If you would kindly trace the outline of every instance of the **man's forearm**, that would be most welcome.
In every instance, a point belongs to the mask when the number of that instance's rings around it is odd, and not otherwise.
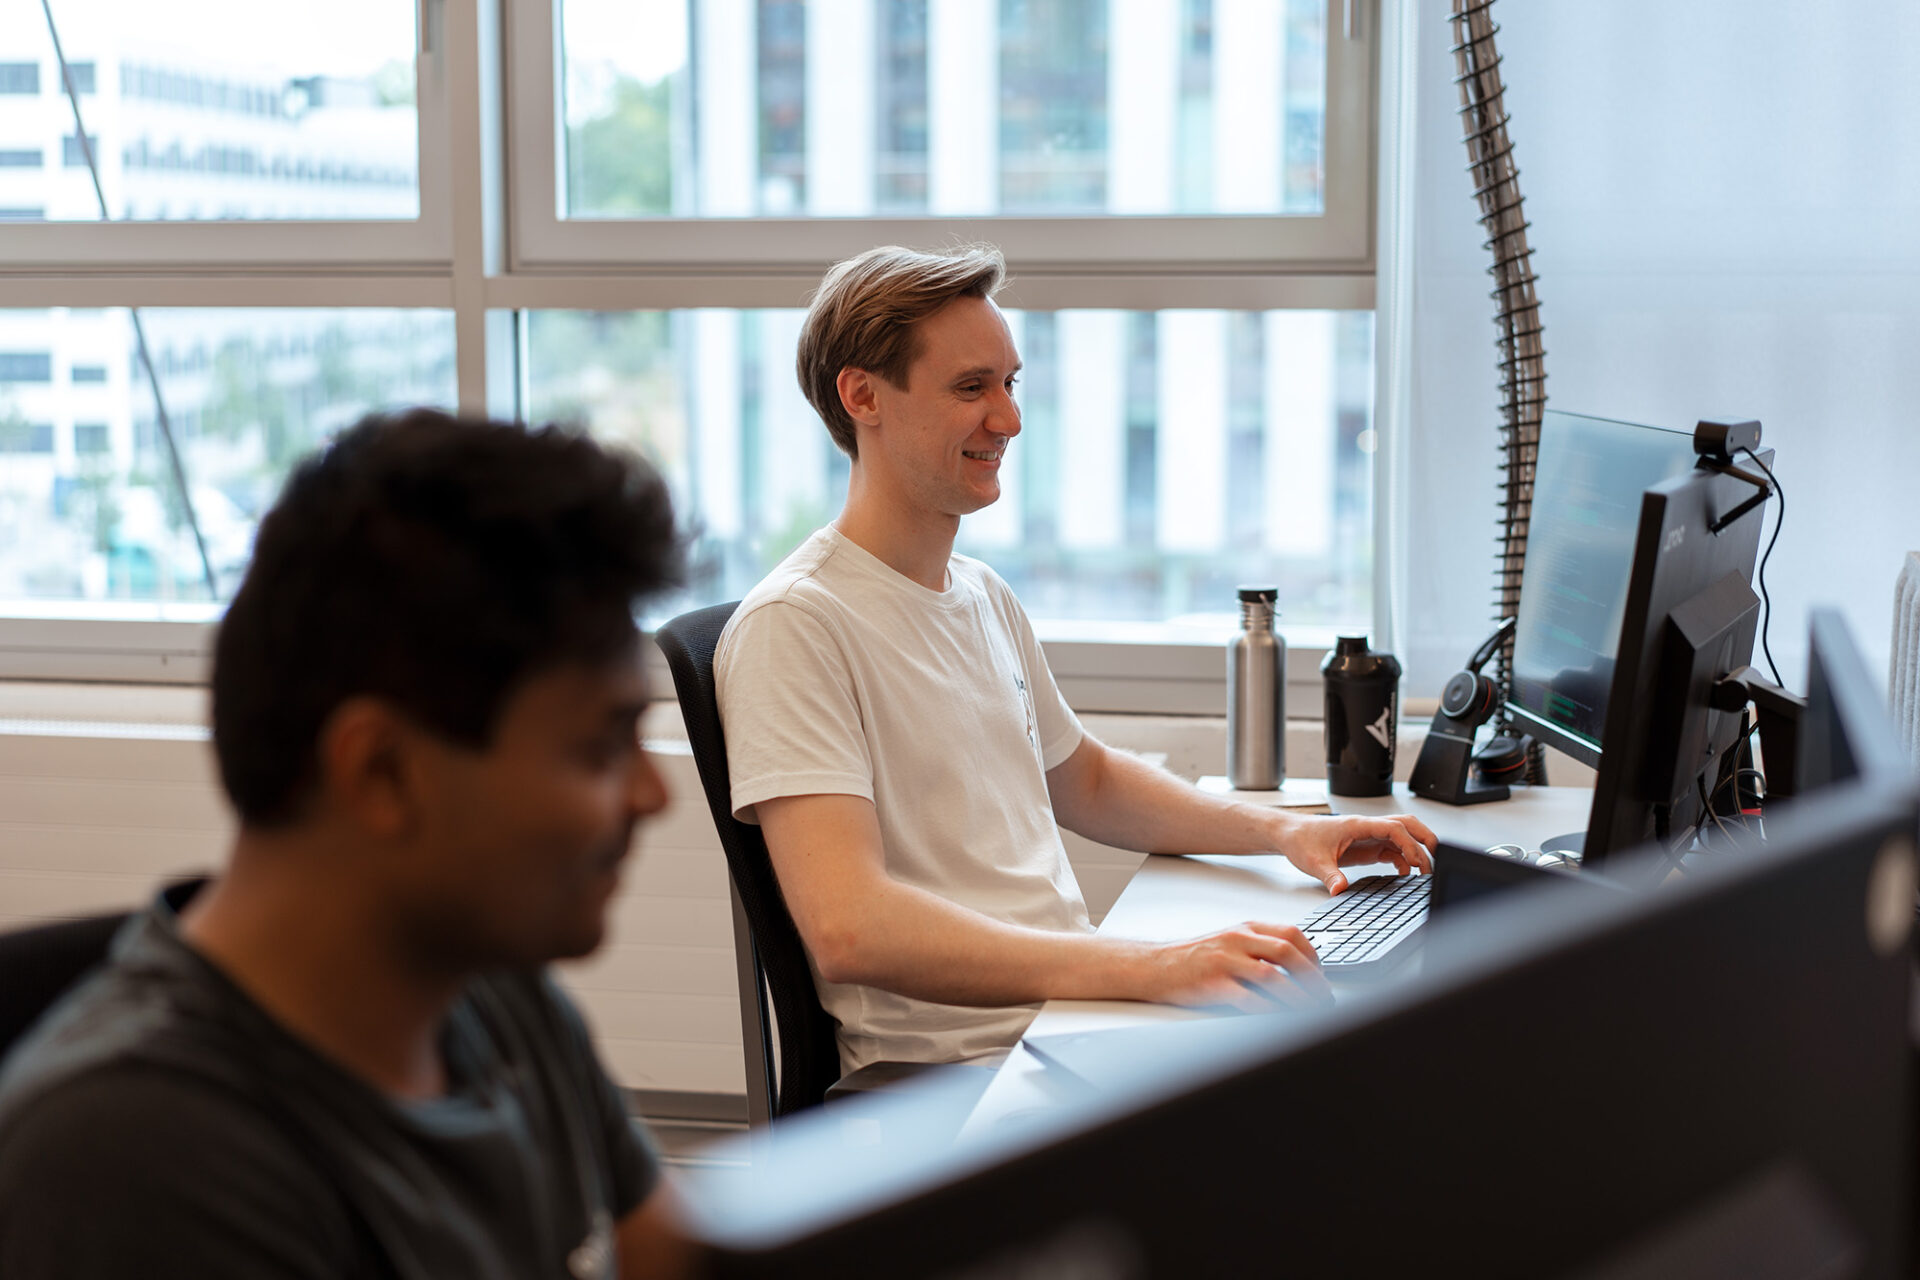
[[[1153,947],[1133,941],[1030,928],[997,921],[914,886],[891,882],[863,896],[859,910],[831,927],[835,936],[816,948],[815,961],[828,981],[860,983],[928,1001],[967,1006],[997,1006],[1063,998],[1143,998]]]
[[[1076,795],[1069,812],[1056,811],[1062,825],[1096,842],[1148,853],[1233,854],[1274,852],[1300,816],[1207,794],[1177,776],[1126,753],[1098,745],[1083,778],[1075,778]]]
[[[1182,1003],[1231,1003],[1251,1008],[1270,998],[1311,997],[1323,983],[1304,938],[1292,928],[1252,922],[1191,940],[1155,943],[1033,928],[1002,922],[886,874],[873,806],[863,798],[830,794],[783,798],[758,805],[777,875],[817,972],[828,982],[868,985],[929,1001],[972,1006],[1023,1004],[1054,998],[1167,1000]]]

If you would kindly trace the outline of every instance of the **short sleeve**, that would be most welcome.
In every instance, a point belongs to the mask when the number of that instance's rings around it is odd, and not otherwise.
[[[0,1273],[9,1280],[154,1278],[312,1280],[359,1272],[365,1244],[343,1202],[291,1148],[286,1135],[212,1086],[157,1067],[135,1066],[98,1071],[65,1082],[14,1115],[0,1139]]]
[[[851,670],[838,641],[827,625],[801,605],[776,599],[738,617],[725,636],[716,659],[715,679],[721,718],[726,736],[732,812],[741,821],[758,822],[753,807],[762,800],[796,795],[846,794],[874,800],[873,767]]]
[[[1042,755],[1043,768],[1049,771],[1068,760],[1086,735],[1084,729],[1057,686],[1027,615],[1006,583],[995,575],[990,579],[999,598],[1000,608],[1019,648],[1022,661],[1026,668]]]

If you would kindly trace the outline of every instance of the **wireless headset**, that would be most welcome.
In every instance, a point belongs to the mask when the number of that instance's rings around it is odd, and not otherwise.
[[[1439,712],[1434,719],[1408,785],[1417,797],[1461,805],[1508,799],[1511,791],[1505,783],[1488,779],[1516,775],[1526,764],[1527,739],[1496,737],[1477,758],[1473,750],[1476,729],[1492,717],[1502,700],[1497,682],[1480,671],[1515,629],[1518,619],[1506,618],[1468,660],[1467,668],[1450,677],[1443,690]],[[1477,762],[1482,776],[1469,780],[1469,769]]]
[[[1481,669],[1498,650],[1504,639],[1514,631],[1517,619],[1508,619],[1471,655],[1466,668],[1450,678],[1442,691],[1440,712],[1461,727],[1477,727],[1489,719],[1498,705],[1499,693],[1497,682],[1481,673]]]

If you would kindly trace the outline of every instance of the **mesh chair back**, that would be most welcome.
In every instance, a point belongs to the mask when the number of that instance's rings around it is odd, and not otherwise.
[[[728,865],[737,902],[748,922],[748,937],[736,936],[735,946],[751,950],[752,991],[741,989],[743,1025],[748,1041],[750,1091],[758,1074],[766,1079],[765,1113],[776,1118],[819,1103],[840,1075],[834,1022],[820,1004],[800,938],[778,887],[760,828],[733,818],[725,741],[714,687],[713,656],[719,637],[738,601],[688,612],[663,625],[655,636],[672,673],[691,748]],[[769,994],[778,1029],[779,1067],[777,1090],[765,1072],[755,1071],[753,1033],[756,1026],[761,1047],[773,1043],[765,996]]]
[[[0,1060],[4,1058],[15,1042],[69,989],[107,960],[120,929],[138,913],[110,913],[31,926],[0,935]],[[165,886],[163,897],[175,912],[181,911],[208,879],[202,876],[178,880]]]
[[[4,1058],[13,1045],[63,993],[106,958],[113,938],[129,917],[125,913],[89,917],[34,926],[0,935],[0,1059]]]

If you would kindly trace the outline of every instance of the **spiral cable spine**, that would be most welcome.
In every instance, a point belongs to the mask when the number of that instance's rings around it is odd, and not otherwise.
[[[1499,530],[1496,539],[1495,621],[1517,616],[1530,517],[1540,426],[1546,400],[1542,328],[1519,177],[1509,134],[1500,56],[1494,44],[1499,28],[1490,15],[1494,0],[1454,0],[1451,18],[1461,114],[1475,198],[1488,239],[1483,243],[1494,259],[1488,270],[1496,285],[1489,295],[1495,302],[1501,393]],[[1509,635],[1494,657],[1494,677],[1504,697],[1511,688],[1513,640]],[[1528,781],[1545,782],[1544,748],[1536,742],[1528,755]],[[1513,718],[1503,707],[1495,720],[1499,732],[1511,732]]]

